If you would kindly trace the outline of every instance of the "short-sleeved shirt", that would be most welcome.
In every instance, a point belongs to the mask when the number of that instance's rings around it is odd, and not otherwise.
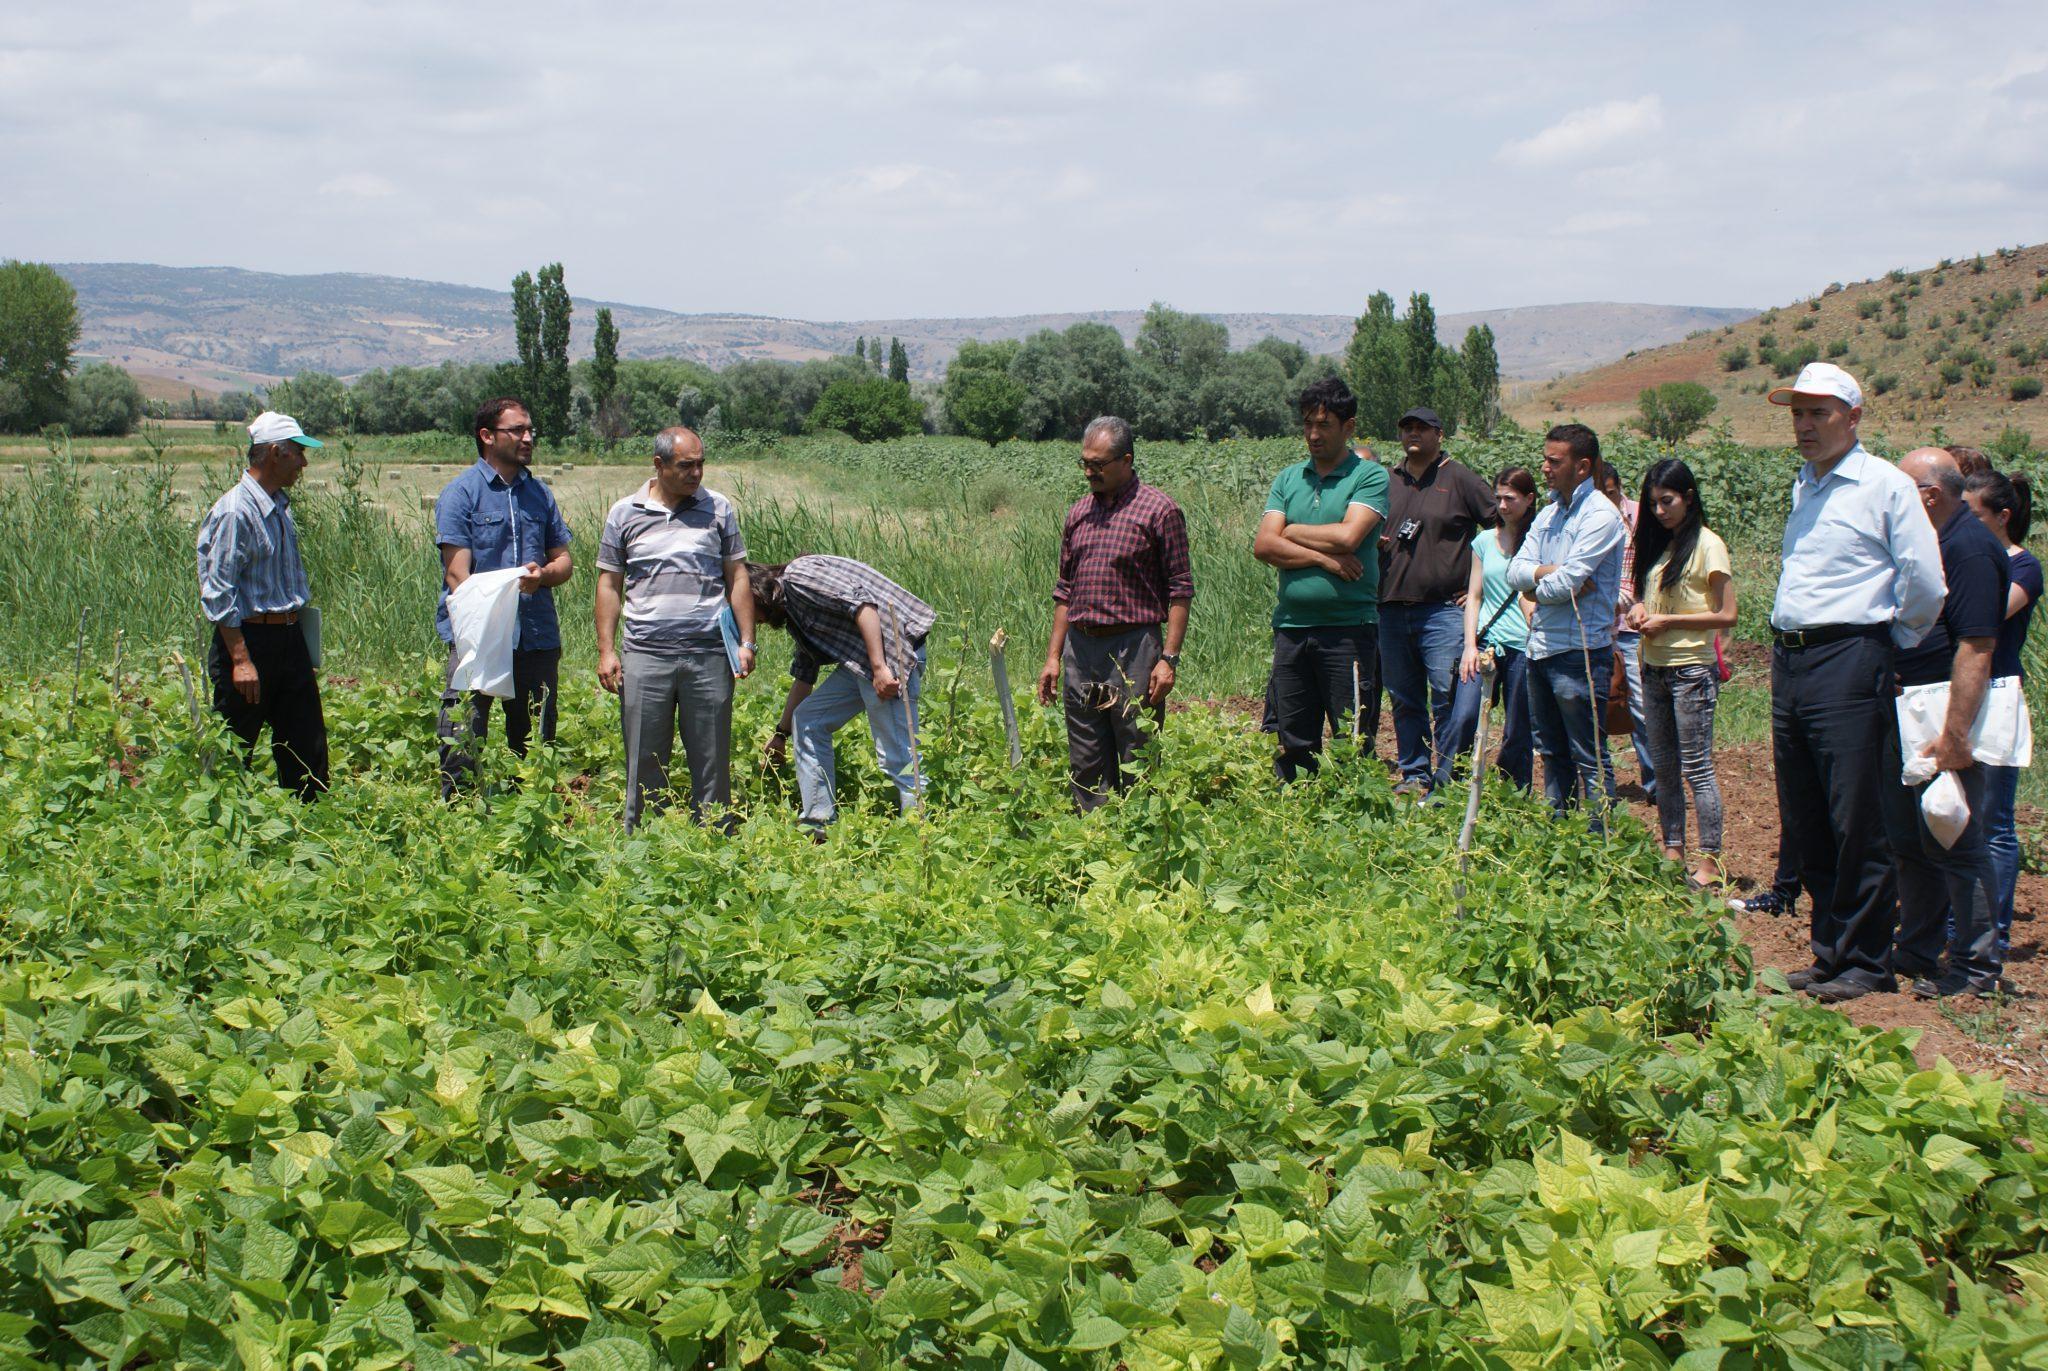
[[[2024,677],[2022,650],[2029,628],[2031,617],[2044,589],[2042,566],[2032,553],[2023,548],[2015,547],[2007,551],[2011,584],[2022,588],[2027,597],[2025,605],[2018,611],[2003,620],[1994,654],[1992,672],[1994,678],[2013,676]]]
[[[548,549],[568,546],[572,535],[548,486],[523,470],[510,485],[482,458],[450,483],[437,498],[435,509],[436,544],[470,550],[472,574],[546,562]],[[545,587],[520,597],[518,650],[559,649],[561,641],[552,587]],[[436,631],[445,643],[454,641],[446,604],[448,594],[444,577],[437,606]]]
[[[1364,506],[1386,517],[1388,477],[1383,466],[1348,453],[1327,477],[1318,474],[1312,458],[1283,469],[1272,483],[1265,512],[1282,514],[1288,524],[1325,525],[1341,523],[1352,506]],[[1276,629],[1363,625],[1377,621],[1379,573],[1378,559],[1369,545],[1361,549],[1362,576],[1350,582],[1320,568],[1280,569],[1278,602],[1271,622]]]
[[[1950,680],[1955,645],[1965,638],[1997,638],[2003,624],[2011,573],[2003,546],[1966,507],[1954,513],[1938,531],[1941,565],[1947,588],[1939,618],[1915,648],[1898,652],[1894,666],[1899,685],[1919,685]]]
[[[867,649],[857,621],[858,610],[870,604],[877,610],[885,657],[898,676],[908,675],[916,649],[924,643],[938,617],[932,607],[871,567],[852,559],[812,554],[790,561],[783,574],[784,608],[794,648],[790,673],[794,679],[814,684],[822,665],[835,664],[863,678],[872,678]]]
[[[1170,602],[1193,599],[1194,587],[1184,514],[1166,494],[1135,477],[1113,496],[1087,495],[1070,508],[1063,526],[1059,569],[1053,592],[1054,602],[1067,605],[1070,625],[1100,628],[1164,623]]]
[[[1669,548],[1657,560],[1646,577],[1643,602],[1648,612],[1658,615],[1688,615],[1710,613],[1715,607],[1710,580],[1715,574],[1732,575],[1732,566],[1725,543],[1712,530],[1702,527],[1676,586],[1666,587],[1662,581],[1671,556]],[[1712,629],[1676,628],[1642,639],[1642,659],[1645,664],[1662,667],[1711,664],[1715,661]]]
[[[1470,542],[1480,529],[1496,521],[1498,505],[1494,490],[1466,467],[1449,457],[1440,457],[1418,478],[1410,474],[1405,462],[1394,462],[1389,486],[1389,509],[1382,533],[1390,538],[1381,555],[1380,596],[1382,603],[1436,604],[1450,601],[1466,590],[1470,567]],[[1399,535],[1411,519],[1418,522],[1413,536],[1404,539]]]
[[[1511,558],[1500,549],[1498,528],[1483,530],[1472,542],[1473,555],[1481,561],[1482,595],[1477,628],[1485,634],[1482,646],[1500,650],[1522,651],[1528,640],[1528,623],[1517,596],[1507,581]]]
[[[723,650],[718,617],[727,597],[724,570],[727,563],[746,559],[747,551],[732,504],[724,495],[702,487],[673,510],[656,498],[651,483],[613,505],[607,515],[596,560],[598,569],[624,577],[624,647],[633,652],[663,654]]]

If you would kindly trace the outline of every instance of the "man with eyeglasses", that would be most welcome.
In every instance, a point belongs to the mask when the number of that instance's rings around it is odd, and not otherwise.
[[[1063,526],[1052,632],[1036,692],[1041,704],[1050,705],[1061,684],[1070,752],[1071,796],[1077,811],[1091,811],[1132,780],[1131,766],[1142,738],[1137,716],[1141,703],[1159,720],[1176,677],[1194,591],[1185,518],[1171,498],[1135,477],[1133,429],[1124,418],[1102,415],[1085,428],[1080,461],[1091,493],[1070,508]]]
[[[438,635],[450,645],[447,680],[451,681],[457,661],[447,606],[448,593],[473,574],[523,567],[513,670],[514,695],[504,701],[506,741],[514,755],[524,757],[536,710],[544,744],[555,738],[561,639],[552,588],[568,581],[573,572],[570,530],[549,488],[530,472],[536,433],[528,408],[517,398],[499,397],[482,403],[471,426],[479,460],[440,492],[435,508],[436,535],[445,574],[435,622]],[[438,722],[443,798],[451,797],[475,772],[475,748],[486,733],[492,696],[444,688]]]
[[[679,722],[689,772],[691,814],[701,824],[710,812],[730,809],[731,711],[735,676],[726,655],[719,619],[729,598],[739,633],[739,676],[754,668],[754,601],[745,562],[747,551],[732,504],[724,495],[703,487],[704,451],[699,435],[685,426],[662,430],[653,441],[653,475],[641,488],[612,506],[606,518],[596,560],[595,624],[599,683],[620,697],[626,776],[624,823],[629,833],[638,826],[644,810],[666,807],[669,766]],[[614,648],[622,611],[626,628],[623,654]],[[720,823],[730,831],[730,815],[721,813]]]

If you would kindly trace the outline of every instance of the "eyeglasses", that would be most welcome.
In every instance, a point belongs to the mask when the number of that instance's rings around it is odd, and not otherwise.
[[[682,459],[663,459],[657,458],[658,463],[670,469],[686,473],[695,472],[700,472],[706,467],[703,459],[686,460]]]
[[[1122,456],[1095,462],[1085,458],[1078,459],[1078,463],[1087,473],[1098,474],[1105,471],[1123,460]]]
[[[531,436],[537,434],[537,429],[530,424],[510,427],[494,427],[489,431],[517,436]]]

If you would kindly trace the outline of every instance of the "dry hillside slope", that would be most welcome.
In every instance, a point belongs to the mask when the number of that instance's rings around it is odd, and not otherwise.
[[[1950,261],[1848,285],[1832,284],[1811,298],[1543,385],[1521,387],[1508,401],[1515,419],[1532,427],[1575,417],[1606,431],[1635,415],[1640,390],[1669,381],[1696,381],[1711,389],[1720,401],[1712,422],[1728,421],[1739,440],[1769,442],[1786,437],[1784,417],[1765,398],[1806,360],[1833,360],[1858,376],[1866,393],[1865,431],[1903,441],[1929,438],[1938,426],[1949,441],[1984,443],[2011,426],[2048,439],[2048,347],[2048,244]]]

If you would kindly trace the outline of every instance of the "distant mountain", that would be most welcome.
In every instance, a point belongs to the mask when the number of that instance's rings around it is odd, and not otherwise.
[[[1789,442],[1789,420],[1766,398],[1807,360],[1833,360],[1859,378],[1865,394],[1863,431],[1909,441],[1928,441],[1938,429],[1948,441],[1983,443],[2010,426],[2037,432],[2048,419],[2048,398],[2037,398],[2048,381],[2048,243],[1895,271],[1873,280],[1830,284],[1808,297],[1717,328],[1707,335],[1645,349],[1545,385],[1518,387],[1507,403],[1511,414],[1524,424],[1539,425],[1574,416],[1604,430],[1637,414],[1640,390],[1672,381],[1698,381],[1718,397],[1712,423],[1727,422],[1740,441]]]
[[[145,264],[59,264],[79,294],[83,351],[172,383],[210,389],[257,386],[308,368],[350,376],[372,368],[502,359],[515,354],[508,292],[365,274],[280,275],[225,268],[171,268]],[[900,337],[916,376],[937,377],[962,340],[1016,338],[1085,320],[1108,323],[1130,340],[1142,321],[1142,310],[952,319],[893,319],[817,322],[735,314],[686,314],[610,302],[624,357],[682,356],[718,368],[747,359],[801,360],[847,353],[858,336]],[[1751,310],[1583,302],[1439,316],[1440,334],[1454,347],[1474,323],[1493,326],[1505,377],[1548,378],[1747,317]],[[1216,314],[1239,348],[1273,335],[1322,353],[1340,352],[1351,337],[1352,315]],[[574,349],[588,356],[596,301],[576,299]]]

